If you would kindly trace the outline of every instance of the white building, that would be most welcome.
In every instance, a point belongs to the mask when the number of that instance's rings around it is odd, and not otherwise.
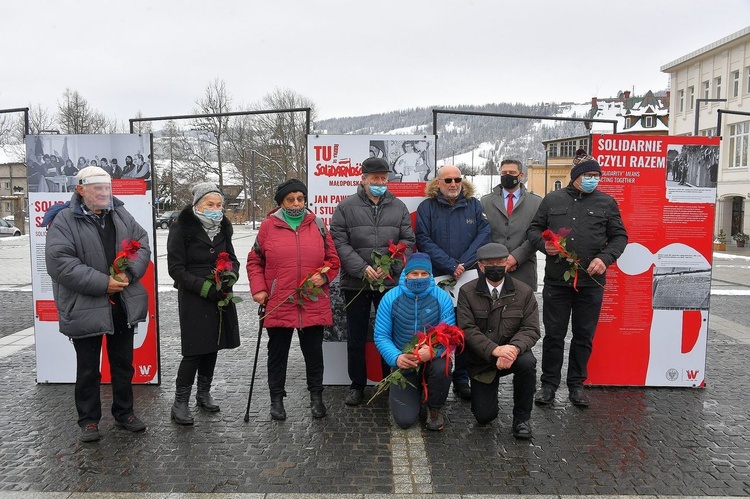
[[[740,232],[750,232],[750,223],[746,207],[750,189],[750,26],[679,58],[661,67],[661,71],[670,74],[670,86],[671,92],[669,129],[670,135],[693,135],[696,127],[700,135],[721,135],[721,142],[717,192],[716,233],[721,228],[728,236]],[[721,129],[717,131],[718,109],[746,113],[742,115],[722,113]],[[700,99],[723,99],[723,101],[713,101],[699,102]]]

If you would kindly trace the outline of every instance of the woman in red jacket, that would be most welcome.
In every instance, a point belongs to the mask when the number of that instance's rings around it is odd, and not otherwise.
[[[280,208],[272,211],[262,223],[254,246],[248,256],[247,268],[253,300],[266,308],[264,323],[269,333],[268,348],[268,381],[271,400],[271,417],[276,420],[287,419],[283,401],[289,350],[294,329],[298,331],[301,350],[305,359],[307,384],[310,395],[310,405],[313,417],[322,418],[327,414],[322,397],[323,385],[323,328],[333,324],[328,284],[338,273],[340,263],[330,234],[317,223],[316,216],[306,208],[307,188],[300,180],[291,179],[278,186],[274,198]],[[313,291],[306,290],[301,297],[297,290],[306,279],[315,287]],[[314,293],[317,300],[306,299],[304,295]]]

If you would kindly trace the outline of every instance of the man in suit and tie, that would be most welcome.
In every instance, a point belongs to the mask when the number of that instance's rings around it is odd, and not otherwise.
[[[528,192],[523,183],[524,175],[520,161],[513,159],[504,159],[500,164],[501,183],[494,187],[492,193],[486,195],[481,198],[481,203],[490,226],[492,242],[503,244],[510,252],[506,265],[506,271],[515,279],[525,283],[535,291],[537,290],[537,268],[536,249],[527,240],[526,232],[542,200],[538,195]]]

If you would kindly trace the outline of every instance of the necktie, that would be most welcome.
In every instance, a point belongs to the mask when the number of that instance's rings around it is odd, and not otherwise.
[[[510,216],[513,210],[513,206],[514,194],[510,194],[508,197],[507,206],[507,215]]]
[[[491,295],[493,302],[498,300],[499,298],[499,294],[497,288],[493,288]]]

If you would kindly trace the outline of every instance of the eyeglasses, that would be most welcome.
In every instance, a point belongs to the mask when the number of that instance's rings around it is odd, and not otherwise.
[[[598,179],[600,178],[600,174],[596,173],[584,173],[583,176],[584,178],[589,179]]]
[[[450,184],[454,182],[459,183],[461,183],[462,179],[461,177],[456,177],[458,178],[448,178],[442,179],[446,184]]]

